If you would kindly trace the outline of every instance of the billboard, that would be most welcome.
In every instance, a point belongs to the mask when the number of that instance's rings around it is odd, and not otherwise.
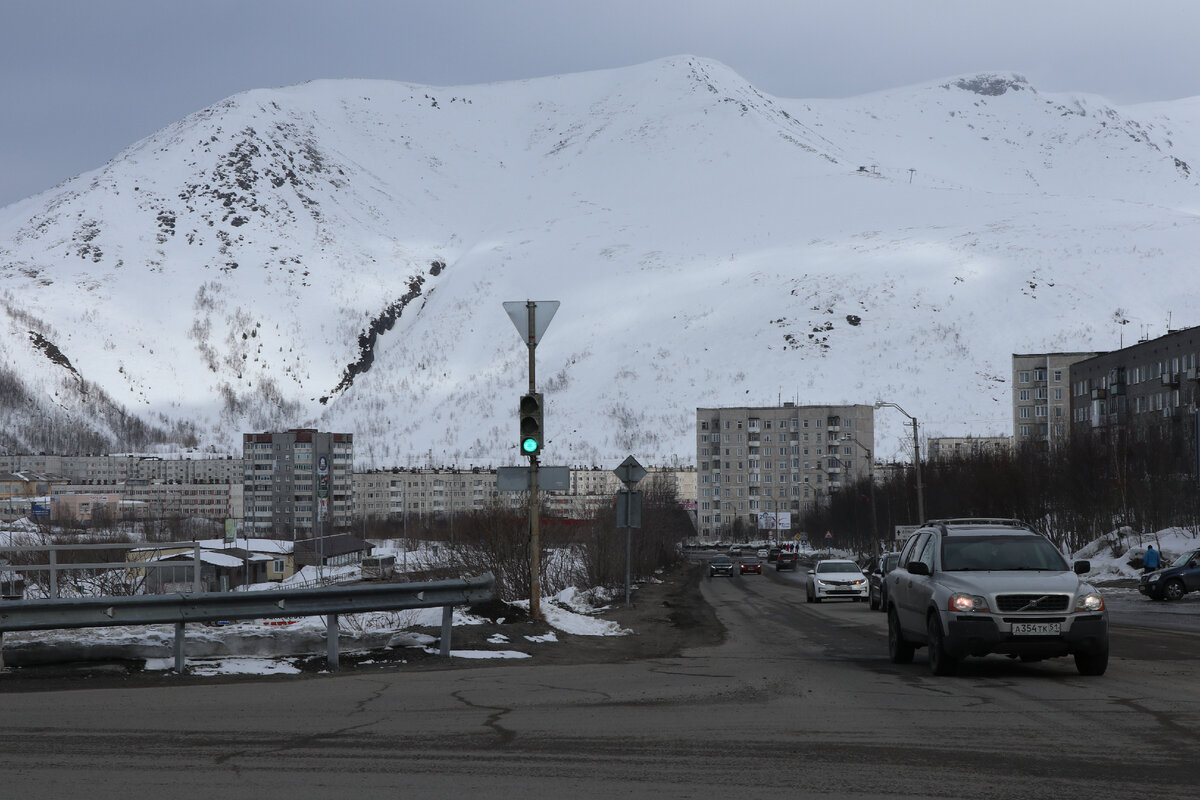
[[[759,512],[757,522],[758,529],[764,531],[775,531],[790,530],[790,523],[791,517],[790,512],[786,511],[780,512]]]

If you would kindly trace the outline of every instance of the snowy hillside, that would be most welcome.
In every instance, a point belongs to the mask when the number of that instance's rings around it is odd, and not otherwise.
[[[1107,349],[1193,323],[1200,281],[1190,262],[1200,247],[1200,99],[1118,108],[1095,96],[1046,95],[1015,74],[967,76],[844,100],[787,100],[765,96],[719,63],[681,56],[630,68],[527,81],[447,88],[378,81],[328,81],[237,95],[136,143],[107,165],[0,212],[0,446],[19,451],[145,448],[157,440],[238,453],[241,433],[299,425],[354,432],[359,466],[517,464],[515,408],[527,382],[527,352],[500,303],[510,300],[558,300],[562,304],[537,351],[537,383],[548,399],[546,464],[613,464],[633,453],[644,463],[692,462],[694,411],[697,406],[896,402],[920,418],[926,435],[1011,433],[1008,377],[1012,352]],[[876,420],[879,456],[903,457],[906,419],[884,410]]]

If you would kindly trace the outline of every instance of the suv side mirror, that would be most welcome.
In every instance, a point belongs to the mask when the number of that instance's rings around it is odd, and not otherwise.
[[[930,574],[929,566],[924,561],[911,561],[906,565],[906,569],[913,575],[921,575],[926,576]]]
[[[1085,560],[1074,561],[1073,569],[1076,574],[1083,575],[1090,572],[1090,561]]]

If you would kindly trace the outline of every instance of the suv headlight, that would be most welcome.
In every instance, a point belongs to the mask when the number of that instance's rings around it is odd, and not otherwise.
[[[952,612],[969,612],[973,611],[986,612],[989,610],[985,597],[963,593],[953,593],[948,600],[948,609]]]
[[[1102,596],[1097,592],[1090,592],[1077,597],[1075,607],[1077,611],[1097,612],[1105,610],[1105,604]]]
[[[1161,577],[1161,573],[1156,572],[1149,577],[1148,582],[1153,583],[1158,581]]]

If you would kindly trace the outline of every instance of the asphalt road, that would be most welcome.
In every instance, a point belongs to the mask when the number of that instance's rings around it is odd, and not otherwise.
[[[954,679],[931,676],[921,650],[910,666],[887,661],[884,615],[853,602],[804,603],[801,573],[768,571],[764,575],[701,580],[700,590],[728,631],[721,644],[687,649],[676,656],[600,664],[491,666],[440,671],[356,673],[289,681],[0,694],[0,774],[5,796],[17,798],[245,798],[412,797],[651,798],[745,797],[1072,798],[1194,798],[1200,747],[1200,635],[1113,623],[1111,665],[1105,677],[1079,677],[1070,658],[1027,664],[998,657],[968,660]]]

